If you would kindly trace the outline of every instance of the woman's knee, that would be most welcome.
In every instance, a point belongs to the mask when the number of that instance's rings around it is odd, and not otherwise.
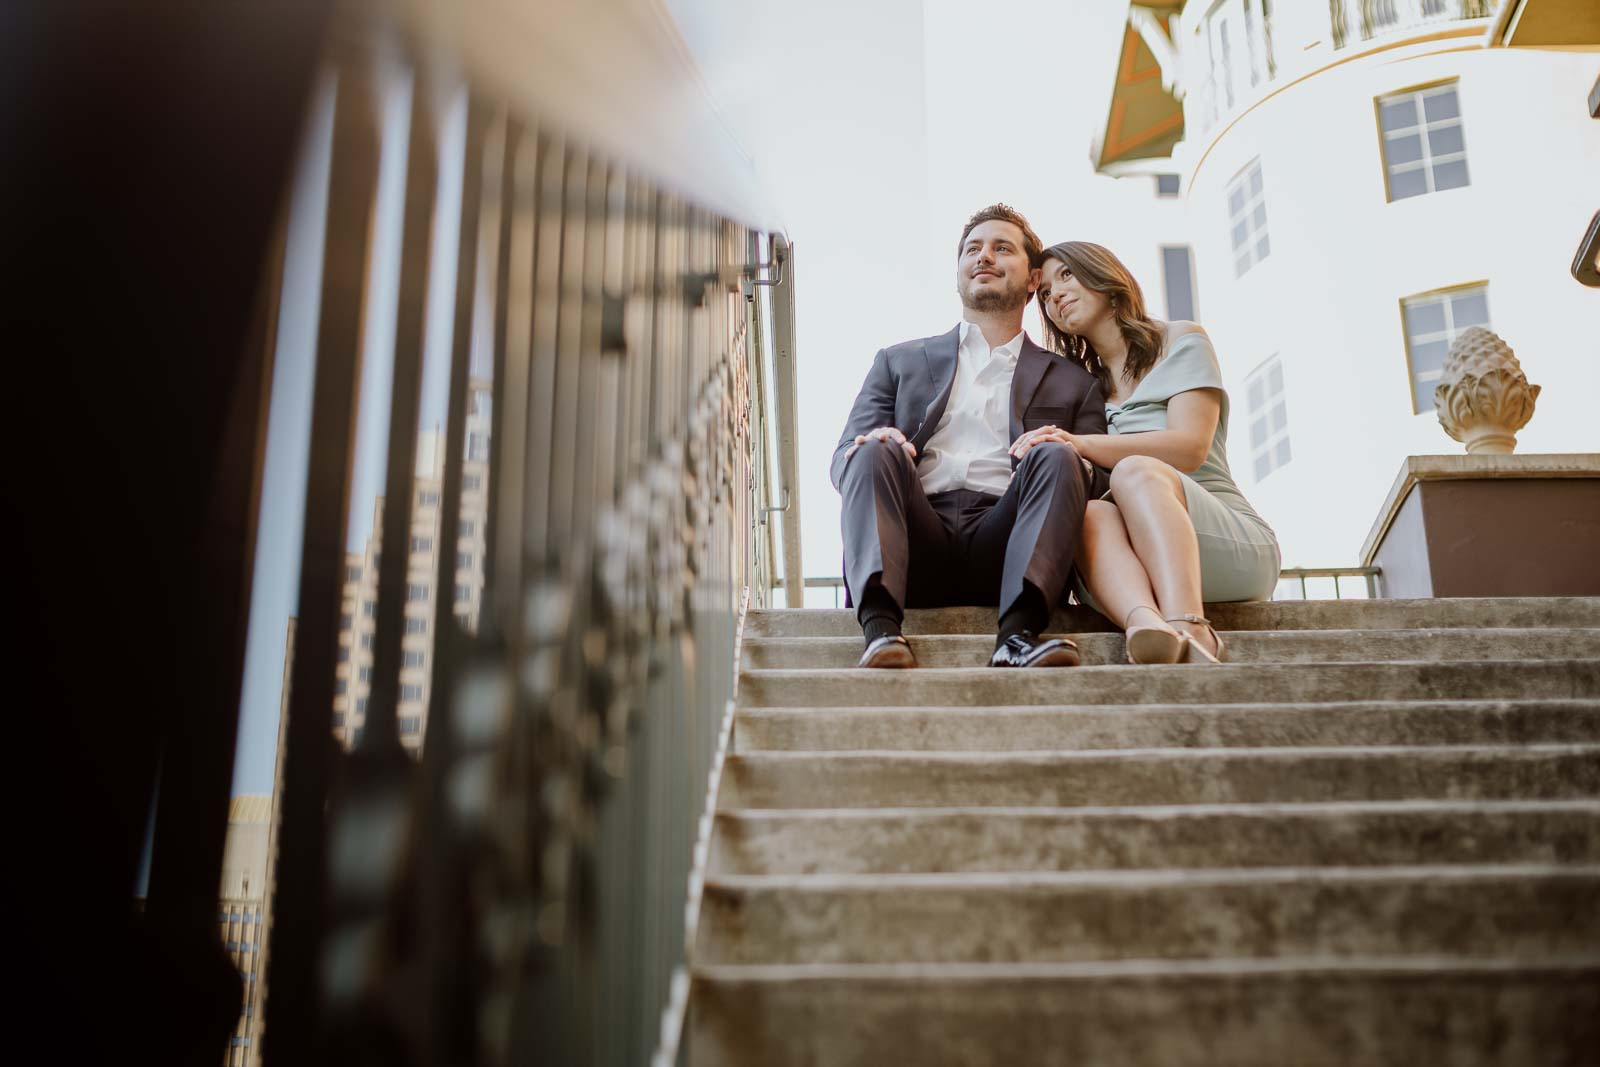
[[[1181,482],[1174,467],[1161,460],[1149,456],[1136,455],[1123,458],[1112,468],[1110,482],[1113,495],[1121,498],[1145,496],[1153,492],[1181,492]]]

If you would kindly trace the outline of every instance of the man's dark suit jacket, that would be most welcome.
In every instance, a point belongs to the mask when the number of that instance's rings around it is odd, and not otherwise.
[[[919,465],[926,445],[943,416],[956,375],[960,325],[943,335],[906,342],[878,351],[854,405],[829,467],[832,484],[838,490],[845,467],[845,457],[856,436],[880,427],[895,426],[916,446]],[[1063,357],[1048,352],[1025,336],[1014,373],[1011,394],[1010,440],[1027,431],[1051,424],[1076,434],[1103,434],[1107,429],[1101,385],[1088,371]]]

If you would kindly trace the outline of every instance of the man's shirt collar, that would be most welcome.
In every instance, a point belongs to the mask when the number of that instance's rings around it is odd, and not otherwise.
[[[1013,367],[1019,357],[1026,334],[1025,330],[1020,330],[1015,336],[1005,343],[990,350],[990,358],[1000,358]],[[987,340],[983,338],[981,328],[974,323],[963,319],[960,323],[959,348],[967,349],[972,333],[978,333],[974,343],[981,341],[983,345],[979,348],[987,346]]]

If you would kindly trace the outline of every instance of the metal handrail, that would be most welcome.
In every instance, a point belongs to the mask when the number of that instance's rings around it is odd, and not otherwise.
[[[1308,599],[1306,581],[1310,579],[1333,578],[1335,599],[1343,599],[1343,593],[1339,580],[1347,578],[1360,578],[1364,580],[1366,599],[1376,598],[1378,594],[1377,577],[1382,573],[1379,567],[1337,567],[1333,568],[1286,568],[1280,571],[1279,583],[1298,581],[1300,586],[1300,600]],[[844,589],[844,581],[842,576],[805,577],[803,584],[804,589],[823,588]],[[784,587],[784,580],[779,579],[774,582],[778,588]],[[1288,599],[1275,593],[1273,599]],[[836,595],[834,607],[840,606]]]
[[[369,6],[339,22],[314,106],[301,179],[286,208],[290,247],[269,316],[317,321],[306,459],[297,485],[306,517],[297,550],[256,574],[298,573],[298,613],[287,655],[275,899],[263,989],[265,1027],[245,1030],[274,1065],[332,1062],[341,1047],[400,1050],[410,1063],[635,1062],[672,1055],[682,1023],[689,876],[715,747],[733,688],[739,611],[781,583],[773,527],[782,525],[782,573],[800,577],[792,249],[738,165],[718,123],[702,114],[666,135],[631,111],[625,124],[645,142],[616,149],[617,116],[587,102],[567,113],[533,81],[531,56],[566,40],[563,71],[612,88],[620,70],[635,86],[628,106],[694,98],[675,52],[655,35],[656,7],[618,3],[565,4],[567,21],[533,33],[495,4]],[[383,426],[381,497],[355,499],[367,425]],[[306,406],[304,390],[274,388],[273,408]],[[375,516],[363,546],[346,543],[365,515]],[[290,506],[267,490],[263,513]]]

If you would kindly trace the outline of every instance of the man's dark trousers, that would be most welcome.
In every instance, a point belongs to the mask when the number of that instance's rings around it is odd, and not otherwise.
[[[897,443],[869,440],[847,460],[840,481],[846,583],[857,603],[875,575],[901,608],[968,604],[997,605],[1002,613],[1013,605],[1027,582],[1036,587],[1051,610],[1064,592],[1078,545],[1089,483],[1076,451],[1055,440],[1033,447],[1020,462],[1006,491],[1000,497],[964,490],[925,494],[914,463]]]

